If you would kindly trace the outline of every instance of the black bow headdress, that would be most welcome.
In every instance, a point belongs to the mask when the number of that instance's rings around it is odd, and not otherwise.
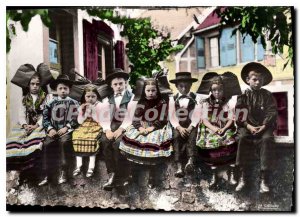
[[[239,95],[242,94],[242,93],[237,76],[234,73],[230,72],[226,72],[222,74],[219,74],[215,72],[207,72],[203,77],[200,85],[197,91],[197,93],[202,94],[206,94],[207,96],[210,92],[213,78],[217,76],[220,76],[223,82],[224,89],[224,93],[226,98],[230,98],[235,95]]]
[[[147,79],[153,79],[155,80],[160,94],[163,95],[171,95],[172,93],[172,89],[171,91],[170,86],[167,77],[167,72],[160,71],[155,73],[152,76],[152,78],[147,78],[143,77],[139,78],[136,82],[136,86],[134,92],[135,96],[133,100],[136,101],[140,100],[140,99],[143,94],[145,83],[146,80],[147,82]]]

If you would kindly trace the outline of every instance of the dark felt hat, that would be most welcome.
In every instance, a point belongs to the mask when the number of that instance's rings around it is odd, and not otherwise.
[[[57,79],[52,82],[51,83],[51,87],[52,89],[56,89],[58,84],[62,83],[70,87],[72,87],[73,83],[73,81],[69,79],[69,76],[64,74],[60,74],[57,78]]]
[[[29,84],[30,81],[32,77],[36,72],[34,67],[30,64],[23,64],[25,65],[21,65],[17,70],[14,76],[11,81],[14,84],[22,88],[28,88]]]
[[[254,71],[257,73],[261,74],[262,77],[263,75],[263,79],[264,81],[263,86],[264,86],[268,84],[272,81],[273,78],[271,72],[263,65],[259,63],[255,62],[251,62],[247,64],[242,68],[241,75],[242,80],[247,84],[248,84],[247,79],[249,72]]]
[[[224,94],[226,98],[229,98],[235,95],[239,95],[242,94],[242,93],[237,76],[234,73],[230,72],[226,72],[222,74],[219,74],[215,72],[209,72],[204,75],[200,85],[198,89],[197,93],[202,94],[206,94],[207,96],[210,92],[213,79],[214,78],[218,76],[222,79],[222,81],[224,89]]]
[[[115,78],[125,78],[123,79],[128,80],[129,78],[129,74],[124,72],[123,70],[119,68],[115,68],[112,73],[107,76],[106,79],[106,81],[109,85],[111,81]]]
[[[176,78],[171,80],[170,81],[170,82],[175,84],[180,81],[186,81],[195,82],[199,80],[195,78],[194,77],[193,79],[190,72],[177,72],[176,74]]]

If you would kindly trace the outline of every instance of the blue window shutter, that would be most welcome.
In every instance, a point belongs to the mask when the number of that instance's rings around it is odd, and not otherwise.
[[[197,67],[200,68],[205,68],[205,63],[204,46],[204,39],[200,37],[196,37],[196,41],[197,57]]]
[[[227,28],[225,29],[223,29],[221,34],[220,41],[220,58],[221,66],[226,66],[235,65],[237,61],[236,54],[236,35],[231,36],[233,28]]]
[[[250,35],[247,34],[243,42],[243,39],[244,35],[240,35],[241,53],[241,62],[245,62],[254,61],[255,57],[255,49],[254,44]]]
[[[257,60],[260,61],[264,59],[264,56],[265,50],[262,45],[260,37],[259,37],[257,41]]]

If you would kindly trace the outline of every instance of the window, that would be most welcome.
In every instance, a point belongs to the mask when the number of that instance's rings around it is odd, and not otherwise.
[[[214,35],[218,33],[216,31],[206,35],[196,36],[197,65],[198,69],[201,69],[211,67],[220,67],[233,66],[238,64],[243,63],[254,61],[261,61],[265,59],[265,50],[262,45],[260,37],[257,40],[256,45],[252,40],[251,35],[246,35],[244,39],[243,36],[239,31],[234,35],[232,35],[233,28],[224,28],[219,36]],[[205,51],[205,47],[209,50]],[[205,54],[209,56],[205,57]],[[206,59],[208,63],[205,62]]]
[[[112,64],[113,66],[112,60],[113,62],[112,55],[112,42],[101,35],[98,35],[97,42],[98,40],[98,77],[103,77],[103,74],[107,74],[108,71],[112,69]]]
[[[200,37],[196,37],[196,41],[197,57],[197,67],[200,68],[205,68],[205,64],[204,47],[204,39]]]
[[[210,45],[210,62],[211,67],[215,67],[219,66],[219,53],[218,38],[216,37],[212,38],[211,37],[209,41]]]
[[[60,39],[59,30],[56,22],[53,22],[51,26],[49,28],[49,57],[50,67],[58,71],[61,71],[61,66],[60,47]]]
[[[48,52],[47,56],[48,60],[44,60],[47,62],[49,61],[51,69],[60,73],[65,73],[69,75],[70,79],[75,79],[75,75],[72,73],[70,73],[70,69],[74,68],[75,64],[76,58],[74,54],[74,44],[76,43],[74,40],[74,33],[73,28],[74,22],[73,15],[65,10],[53,9],[49,9],[49,15],[52,21],[50,26],[48,30],[49,30],[49,35],[44,39],[48,41],[48,48],[47,52]]]
[[[244,35],[240,34],[240,44],[241,58],[241,62],[248,62],[256,60],[260,61],[264,59],[264,55],[265,51],[261,43],[261,41],[260,36],[257,40],[257,42],[256,47],[250,35],[246,35],[244,39],[243,40]]]
[[[250,35],[246,35],[244,39],[244,35],[240,34],[240,44],[241,58],[241,62],[246,62],[253,61],[255,58],[255,49],[254,44]]]
[[[261,38],[259,37],[257,41],[257,55],[256,59],[259,61],[263,60],[264,59],[265,49],[264,49],[262,44],[261,42]]]
[[[221,66],[228,66],[235,65],[237,62],[236,40],[236,35],[232,35],[232,28],[225,28],[227,29],[223,29],[221,34],[220,41],[220,62]]]

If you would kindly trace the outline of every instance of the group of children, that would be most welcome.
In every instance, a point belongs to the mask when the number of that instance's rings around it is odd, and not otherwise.
[[[38,186],[48,184],[51,167],[55,167],[59,171],[58,181],[59,185],[67,181],[66,170],[68,165],[66,156],[71,153],[76,157],[76,166],[72,174],[74,178],[82,172],[83,156],[89,156],[89,162],[86,178],[94,175],[96,156],[101,151],[105,162],[109,180],[102,186],[106,191],[118,186],[127,186],[132,180],[131,165],[136,164],[142,165],[149,169],[148,187],[152,188],[158,185],[157,176],[157,166],[163,163],[173,155],[176,166],[175,177],[181,178],[188,174],[192,174],[199,160],[210,166],[213,172],[210,187],[215,186],[217,182],[216,167],[223,164],[230,164],[232,169],[236,164],[240,170],[239,183],[235,182],[233,169],[229,179],[231,184],[237,184],[236,191],[242,190],[247,184],[245,177],[248,159],[254,155],[254,149],[260,151],[261,165],[260,192],[269,192],[269,178],[272,157],[270,152],[274,143],[273,131],[276,125],[277,109],[271,93],[261,87],[271,82],[272,76],[268,69],[260,64],[255,62],[245,65],[241,73],[242,79],[251,87],[242,94],[237,78],[233,73],[227,72],[222,74],[212,73],[205,74],[196,93],[190,91],[193,83],[197,81],[189,72],[178,72],[175,79],[169,81],[176,86],[178,93],[172,95],[167,82],[161,82],[164,76],[151,78],[140,78],[133,93],[127,89],[129,75],[120,69],[116,69],[106,77],[106,83],[112,88],[112,94],[105,98],[100,97],[97,85],[89,84],[85,86],[80,103],[69,97],[73,82],[65,74],[59,75],[57,79],[51,82],[51,87],[56,90],[57,96],[47,97],[41,86],[42,79],[39,72],[33,73],[28,80],[27,94],[23,96],[20,124],[14,128],[11,135],[7,140],[7,162],[13,164],[18,159],[22,161],[20,170],[26,170],[24,162],[31,158],[32,153],[41,152],[42,160],[42,179]],[[27,71],[35,72],[34,68],[23,65]],[[206,98],[201,100],[198,93],[210,95]],[[238,95],[236,104],[232,99],[233,95]],[[243,110],[242,114],[236,111]]]

